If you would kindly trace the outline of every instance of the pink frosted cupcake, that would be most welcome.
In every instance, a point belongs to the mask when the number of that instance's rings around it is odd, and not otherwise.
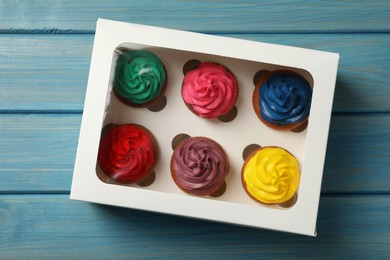
[[[202,118],[212,119],[227,115],[235,108],[235,103],[238,96],[238,84],[237,80],[231,71],[224,66],[213,62],[202,62],[195,68],[186,73],[183,81],[181,93],[185,103],[190,110]]]

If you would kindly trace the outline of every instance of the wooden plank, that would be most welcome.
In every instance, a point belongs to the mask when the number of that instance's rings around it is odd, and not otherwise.
[[[83,106],[92,49],[93,35],[84,36],[76,35],[58,35],[54,37],[27,35],[20,36],[10,35],[0,35],[0,69],[0,95],[1,99],[0,110],[73,110],[81,111]]]
[[[43,255],[47,258],[129,259],[138,258],[188,258],[193,259],[213,258],[234,259],[261,258],[299,258],[303,256],[314,258],[339,259],[370,258],[374,256],[390,257],[390,219],[387,212],[390,207],[390,195],[322,197],[318,220],[318,237],[316,238],[230,225],[128,209],[98,205],[68,200],[66,195],[51,195],[7,196],[1,195],[0,200],[0,215],[1,219],[0,230],[0,259],[24,258],[38,259]]]
[[[10,33],[31,32],[46,33],[94,31],[96,20],[100,17],[127,22],[140,23],[187,30],[213,32],[289,32],[388,32],[390,28],[388,17],[390,17],[390,5],[388,0],[356,1],[291,1],[285,0],[276,2],[271,0],[259,2],[255,0],[245,1],[187,1],[173,0],[156,2],[151,0],[137,1],[124,1],[116,0],[108,2],[103,0],[82,2],[73,0],[59,3],[53,0],[18,1],[17,5],[12,1],[0,1],[0,31]]]
[[[25,110],[60,110],[81,111],[83,107],[91,54],[92,50],[93,35],[0,35],[0,92],[1,101],[0,106],[0,111]],[[316,35],[259,35],[234,34],[229,36],[238,37],[258,41],[296,46],[328,51],[339,52],[341,56],[334,103],[334,112],[376,112],[390,111],[390,90],[388,86],[390,81],[390,34]],[[40,93],[34,96],[30,93]]]
[[[81,115],[36,115],[6,115],[0,117],[0,175],[2,179],[0,182],[0,190],[9,192],[18,191],[22,192],[53,191],[60,192],[64,191],[68,192],[70,188],[71,179],[76,152],[79,131],[81,120]]]
[[[389,183],[390,177],[390,114],[372,115],[336,115],[332,117],[326,160],[324,169],[323,190],[328,193],[361,192],[367,193],[378,192],[388,193],[390,190],[385,183]]]
[[[0,193],[51,192],[69,192],[75,157],[81,115],[76,114],[50,115],[34,114],[28,115],[0,115]],[[390,114],[376,115],[334,115],[332,119],[322,193],[357,193],[390,192],[389,184],[390,178],[390,163],[389,159],[390,151]]]

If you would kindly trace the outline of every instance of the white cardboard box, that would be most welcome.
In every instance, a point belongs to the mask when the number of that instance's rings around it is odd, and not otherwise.
[[[76,160],[70,198],[72,199],[173,214],[315,236],[322,177],[333,99],[339,56],[338,54],[312,50],[188,32],[99,19],[97,25]],[[125,186],[105,183],[98,178],[96,172],[97,155],[102,127],[109,123],[136,123],[146,126],[155,136],[159,144],[160,158],[156,168],[156,180],[151,186],[141,187],[134,185]],[[308,127],[305,131],[297,133],[272,130],[261,123],[256,116],[252,107],[253,77],[258,70],[287,69],[298,72],[310,81],[314,89]],[[247,196],[242,187],[240,173],[243,162],[242,153],[245,146],[255,142],[261,146],[276,145],[284,148],[296,155],[301,167],[301,181],[296,204],[289,208],[263,205],[254,201]],[[176,187],[170,175],[169,162],[172,153],[171,142],[174,136],[181,133],[186,133],[192,136],[207,136],[220,143],[228,155],[231,167],[227,182],[227,190],[220,198],[197,197],[186,194]],[[225,65],[233,71],[239,82],[239,96],[237,101],[238,115],[233,121],[227,123],[199,118],[185,107],[180,94],[183,64],[190,59],[218,62]],[[118,46],[129,49],[147,49],[160,57],[166,67],[169,81],[166,93],[167,106],[161,112],[152,112],[146,109],[135,109],[122,104],[112,93],[112,82],[116,56],[116,50]]]

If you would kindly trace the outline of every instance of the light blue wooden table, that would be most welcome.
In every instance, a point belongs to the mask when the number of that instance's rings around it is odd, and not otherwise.
[[[44,259],[189,258],[299,258],[303,256],[330,258],[390,258],[390,1],[182,1],[178,0],[158,1],[72,1],[33,0],[29,1],[0,1],[0,259]],[[280,44],[284,44],[340,53],[341,57],[335,95],[318,221],[318,237],[314,238],[133,210],[72,201],[68,200],[88,74],[95,26],[98,17],[115,20],[159,26]]]

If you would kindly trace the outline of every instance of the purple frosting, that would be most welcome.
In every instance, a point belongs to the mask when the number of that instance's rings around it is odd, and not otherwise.
[[[175,151],[172,158],[172,174],[177,185],[182,189],[192,194],[202,196],[211,194],[218,190],[222,185],[229,171],[230,167],[225,154],[216,142],[204,137],[194,137],[183,141]]]

